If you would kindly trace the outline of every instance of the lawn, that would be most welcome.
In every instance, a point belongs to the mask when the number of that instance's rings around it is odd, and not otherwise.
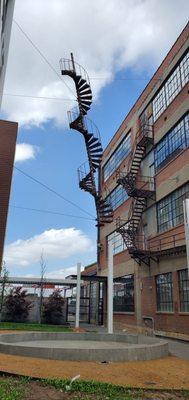
[[[6,322],[1,322],[0,325],[0,330],[14,330],[31,331],[35,331],[54,332],[64,332],[71,331],[71,328],[59,325],[55,325],[39,324],[16,323]]]
[[[77,380],[70,386],[70,382],[67,380],[36,380],[29,378],[10,377],[2,376],[0,379],[0,400],[41,400],[49,398],[49,399],[62,400],[145,400],[178,400],[189,399],[189,391],[181,391],[151,390],[135,389],[119,386],[91,381],[83,381]]]

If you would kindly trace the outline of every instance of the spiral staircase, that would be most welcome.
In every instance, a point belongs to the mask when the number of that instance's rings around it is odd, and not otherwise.
[[[126,223],[119,218],[116,221],[116,229],[122,236],[126,246],[132,258],[134,258],[139,264],[143,261],[146,265],[150,265],[150,259],[154,257],[150,252],[145,249],[145,243],[139,234],[139,230],[142,216],[142,214],[147,204],[147,199],[155,200],[155,194],[153,178],[140,176],[140,172],[141,162],[145,154],[147,146],[152,145],[153,143],[153,132],[152,127],[148,124],[144,124],[140,129],[135,139],[134,150],[131,155],[126,173],[117,170],[117,183],[123,186],[129,196],[132,197],[132,202],[129,211],[128,218]]]
[[[104,199],[98,191],[95,179],[95,173],[99,168],[101,162],[103,150],[102,148],[99,131],[94,123],[86,117],[87,114],[90,109],[92,102],[92,93],[89,78],[86,72],[79,64],[74,61],[73,55],[71,52],[71,59],[60,59],[60,66],[62,75],[67,75],[74,80],[77,96],[78,108],[68,112],[70,128],[76,130],[82,134],[85,141],[88,159],[87,167],[86,163],[79,167],[78,171],[79,181],[79,185],[81,189],[89,193],[94,197],[97,216],[97,226],[102,226],[106,223],[111,223],[113,220],[113,211],[110,204]]]

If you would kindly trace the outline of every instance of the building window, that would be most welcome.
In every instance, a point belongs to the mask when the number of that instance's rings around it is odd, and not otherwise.
[[[125,282],[123,283],[114,282],[113,304],[113,308],[114,312],[134,312],[134,275],[123,276]]]
[[[180,298],[180,311],[183,312],[189,312],[189,274],[187,269],[183,269],[183,270],[178,271],[179,290]]]
[[[111,204],[113,210],[114,210],[127,200],[129,197],[125,189],[120,185],[118,185],[106,198],[107,202],[110,204]]]
[[[178,189],[167,196],[158,203],[157,204],[157,214],[158,228],[158,232],[163,232],[182,223],[183,223],[184,219],[183,208],[183,200],[189,197],[189,183],[187,183],[187,184]]]
[[[183,149],[189,146],[189,112],[175,127],[171,129],[157,145],[155,149],[155,167],[157,172],[162,166],[163,166],[167,164],[170,160],[172,158],[177,154]]]
[[[113,248],[113,253],[114,255],[119,253],[126,249],[126,246],[122,237],[121,234],[115,231],[114,232],[107,236],[107,249],[110,242],[112,242]]]
[[[180,91],[182,87],[181,82],[180,66],[178,66],[168,79],[165,84],[166,103],[166,106],[168,106]]]
[[[131,150],[131,134],[129,133],[120,144],[107,162],[104,167],[104,181],[106,181],[117,168],[123,160],[127,157]]]
[[[183,86],[188,82],[189,78],[189,52],[188,52],[183,59],[180,64],[181,78],[182,86]]]
[[[154,123],[158,118],[168,106],[189,80],[189,51],[183,58],[179,64],[166,81],[162,88],[159,91],[155,97],[153,101],[153,115]]]
[[[173,312],[173,290],[172,277],[172,273],[165,273],[167,274],[162,274],[157,276],[156,279],[156,286],[157,304],[157,311],[164,312]]]

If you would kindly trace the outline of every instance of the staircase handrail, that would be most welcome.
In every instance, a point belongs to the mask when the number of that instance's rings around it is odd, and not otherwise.
[[[88,84],[90,84],[90,81],[89,76],[86,70],[78,63],[74,61],[74,63],[76,75],[80,75],[83,79],[85,79]],[[61,58],[59,62],[61,71],[65,70],[69,71],[73,71],[73,64],[71,59],[65,58]]]

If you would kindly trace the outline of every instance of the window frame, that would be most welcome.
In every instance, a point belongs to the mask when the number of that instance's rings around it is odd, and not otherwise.
[[[115,230],[113,232],[106,236],[106,241],[107,255],[108,253],[108,245],[111,240],[112,242],[113,252],[113,256],[114,255],[118,254],[125,250],[127,250],[127,248],[125,244],[124,240],[121,234]],[[116,237],[117,239],[114,242],[114,240]],[[119,245],[115,245],[118,243],[119,243]],[[121,250],[116,250],[119,249]]]
[[[122,185],[117,185],[108,195],[105,199],[111,206],[113,210],[117,209],[119,207],[126,201],[130,198],[129,197],[126,191],[123,187]]]
[[[187,267],[186,269],[182,269],[178,271],[177,270],[178,275],[178,279],[179,295],[179,311],[182,313],[189,313],[189,275]],[[186,289],[186,291],[184,294],[184,290],[182,289]],[[184,276],[184,280],[183,278]],[[186,296],[185,295],[186,293]],[[185,299],[186,298],[186,301]]]
[[[159,274],[155,276],[156,292],[156,311],[159,313],[172,313],[174,312],[173,291],[173,285],[172,272],[168,272],[168,273]],[[170,294],[168,291],[166,294],[166,285],[169,291],[170,288]],[[161,283],[160,279],[165,279],[164,283],[163,280]]]
[[[159,117],[171,103],[180,92],[184,86],[188,83],[189,79],[189,51],[183,55],[181,60],[177,64],[166,79],[154,97],[152,101],[153,117],[153,122],[155,122]]]
[[[131,275],[126,275],[121,278],[125,278],[128,282],[121,283],[117,282],[114,282],[113,293],[113,313],[134,313],[135,311],[135,281],[134,274],[129,274]],[[119,293],[123,293],[123,295],[115,295],[116,292]],[[130,296],[130,301],[127,300],[128,293]],[[117,291],[115,289],[117,285],[118,290]],[[131,291],[131,296],[130,294]]]
[[[125,136],[123,139],[114,151],[108,160],[103,167],[103,178],[104,182],[108,180],[109,178],[121,163],[123,160],[127,158],[131,151],[131,129]],[[124,151],[124,144],[125,146],[127,143],[128,142],[128,145],[126,146],[126,151]],[[106,171],[107,169],[107,173]]]
[[[166,196],[157,203],[156,202],[157,220],[157,229],[158,233],[160,233],[164,232],[169,229],[175,227],[184,222],[184,213],[182,204],[184,199],[186,199],[189,194],[189,180],[188,182],[171,193],[167,196]],[[161,214],[161,210],[165,209],[166,206],[167,208],[168,212],[164,215],[168,217],[169,218],[162,218]]]
[[[157,144],[154,150],[154,154],[155,168],[156,173],[178,154],[189,146],[189,112],[188,112],[182,116],[182,117],[166,134]]]

